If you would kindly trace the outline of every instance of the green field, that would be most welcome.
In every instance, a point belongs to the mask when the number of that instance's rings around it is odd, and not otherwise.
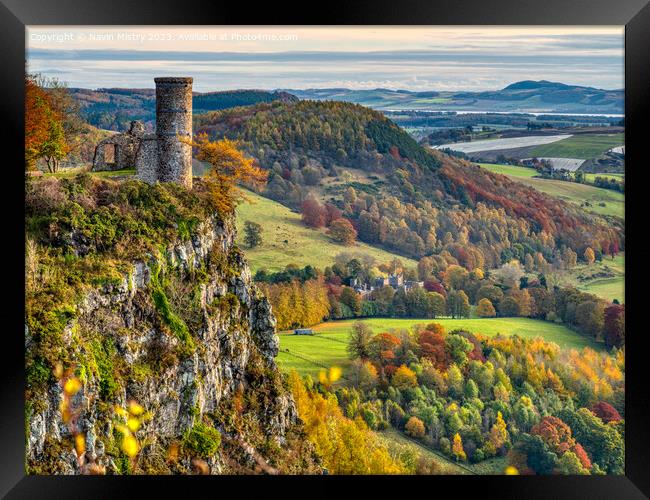
[[[533,168],[510,165],[506,165],[485,163],[479,163],[478,165],[492,172],[513,177],[521,177],[530,178],[538,175],[538,171]]]
[[[120,176],[132,176],[136,173],[135,169],[128,169],[112,171],[99,171],[93,172],[88,170],[89,167],[78,167],[67,169],[54,173],[44,173],[45,177],[68,178],[73,177],[82,173],[88,173],[93,176],[101,178],[106,178]]]
[[[588,159],[596,157],[613,147],[624,145],[624,134],[620,133],[618,134],[591,134],[577,135],[555,142],[534,147],[530,152],[530,156],[535,157],[576,158]]]
[[[581,264],[570,270],[558,273],[556,278],[561,284],[573,286],[584,292],[591,293],[608,300],[618,299],[621,304],[625,302],[624,278],[625,270],[624,254],[621,253],[614,258],[604,257],[602,261],[589,265]],[[612,276],[597,276],[599,275],[614,275]]]
[[[301,216],[279,203],[246,191],[249,202],[243,202],[237,209],[238,242],[244,250],[253,273],[262,268],[272,271],[283,270],[287,264],[296,264],[302,267],[309,264],[322,268],[333,263],[336,256],[342,253],[352,253],[369,255],[381,262],[388,262],[398,257],[405,265],[415,267],[417,263],[411,259],[399,256],[366,244],[358,243],[351,247],[346,247],[334,242],[322,231],[309,228],[301,222]],[[244,234],[243,229],[245,221],[252,221],[261,225],[263,242],[259,247],[252,249],[246,248],[243,239]]]
[[[460,328],[488,336],[516,334],[524,338],[542,337],[547,340],[557,343],[561,348],[577,348],[589,347],[600,349],[600,345],[562,325],[528,318],[453,319],[413,319],[371,318],[362,321],[370,326],[375,334],[392,329],[408,329],[417,324],[424,324],[434,321],[440,323],[449,331]],[[298,336],[288,332],[280,333],[280,352],[277,359],[280,366],[284,371],[296,370],[302,375],[307,374],[316,375],[323,367],[338,366],[345,370],[351,364],[346,351],[347,339],[355,320],[341,320],[321,323],[312,328],[316,334],[312,336]]]
[[[480,166],[496,173],[504,174],[516,181],[525,184],[545,193],[559,198],[565,201],[580,205],[587,211],[602,215],[612,215],[624,218],[624,194],[616,191],[600,188],[594,186],[559,180],[535,178],[530,175],[535,169],[505,165],[487,164],[480,164]]]
[[[619,181],[624,180],[624,173],[585,173],[585,180],[591,183],[595,182],[596,177],[599,177],[609,179],[613,179]]]

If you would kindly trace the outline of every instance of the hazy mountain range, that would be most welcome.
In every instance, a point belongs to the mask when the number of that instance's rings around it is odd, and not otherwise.
[[[515,82],[500,90],[475,92],[459,91],[433,91],[420,92],[387,89],[355,90],[342,88],[312,89],[301,90],[293,89],[285,90],[301,99],[348,101],[381,110],[398,110],[411,109],[415,110],[491,112],[531,112],[556,113],[624,114],[624,89],[608,90],[544,81],[528,81]]]
[[[420,92],[384,89],[358,90],[343,88],[316,89],[258,90],[251,89],[202,93],[195,92],[193,100],[194,114],[273,101],[291,102],[297,100],[331,100],[355,103],[379,110],[460,111],[483,112],[500,112],[600,114],[624,114],[624,90],[607,90],[543,81],[521,81],[510,85],[500,90],[475,92],[461,91],[433,91]],[[106,88],[94,89],[71,88],[70,92],[81,105],[81,114],[88,122],[96,127],[113,130],[127,129],[129,120],[142,120],[150,129],[155,118],[155,89]]]

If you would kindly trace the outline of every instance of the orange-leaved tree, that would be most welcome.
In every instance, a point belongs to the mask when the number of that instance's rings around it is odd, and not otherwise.
[[[42,149],[49,136],[49,117],[52,112],[49,97],[45,91],[39,87],[32,77],[26,75],[25,82],[25,152],[26,170],[33,170],[35,167],[36,160],[42,156]]]
[[[236,190],[236,185],[241,184],[251,187],[259,187],[267,181],[267,173],[258,166],[253,158],[247,157],[242,151],[240,142],[225,138],[217,141],[211,141],[205,133],[197,135],[193,140],[181,138],[183,142],[190,144],[195,150],[197,159],[209,163],[210,167],[205,176],[206,186],[216,209],[222,212],[233,212],[235,207],[244,197],[241,192]]]

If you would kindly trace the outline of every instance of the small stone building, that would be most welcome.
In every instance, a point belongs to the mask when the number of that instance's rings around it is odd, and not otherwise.
[[[147,183],[164,182],[174,182],[192,188],[192,147],[181,138],[192,140],[192,77],[160,77],[154,79],[156,87],[156,130],[154,134],[145,134],[144,127],[141,122],[132,122],[129,132],[115,135],[100,142],[96,149],[93,170],[115,170],[135,167],[137,178]]]
[[[136,154],[138,150],[145,131],[143,123],[139,121],[132,121],[128,132],[115,134],[99,142],[95,150],[92,170],[97,171],[131,169],[135,167]]]

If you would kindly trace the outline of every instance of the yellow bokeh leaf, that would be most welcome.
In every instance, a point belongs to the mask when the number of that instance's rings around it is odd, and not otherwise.
[[[505,475],[518,475],[519,473],[518,469],[516,467],[512,466],[507,466],[504,471]]]
[[[132,458],[136,456],[139,450],[139,445],[137,439],[131,435],[126,435],[122,442],[122,449],[126,455]]]
[[[327,374],[325,370],[321,370],[319,373],[319,382],[322,384],[326,384],[328,383]]]
[[[127,421],[127,426],[130,430],[130,431],[134,433],[140,428],[141,424],[140,420],[136,418],[132,417],[130,417]]]
[[[122,434],[126,436],[131,435],[130,429],[126,426],[121,424],[116,424],[115,427],[116,430]]]
[[[82,385],[78,378],[74,377],[71,377],[66,381],[64,385],[64,389],[65,393],[69,395],[73,395],[77,393],[81,388]]]
[[[115,408],[115,413],[123,417],[127,418],[129,415],[128,411],[121,407],[117,406]]]
[[[143,407],[137,403],[133,401],[130,401],[128,409],[130,414],[136,416],[142,415],[145,411]]]
[[[80,457],[85,451],[85,436],[82,434],[77,434],[74,439],[75,441],[75,449],[78,457]]]
[[[341,368],[337,367],[338,366],[334,366],[330,368],[329,373],[329,382],[332,383],[336,382],[341,376],[342,371]]]

